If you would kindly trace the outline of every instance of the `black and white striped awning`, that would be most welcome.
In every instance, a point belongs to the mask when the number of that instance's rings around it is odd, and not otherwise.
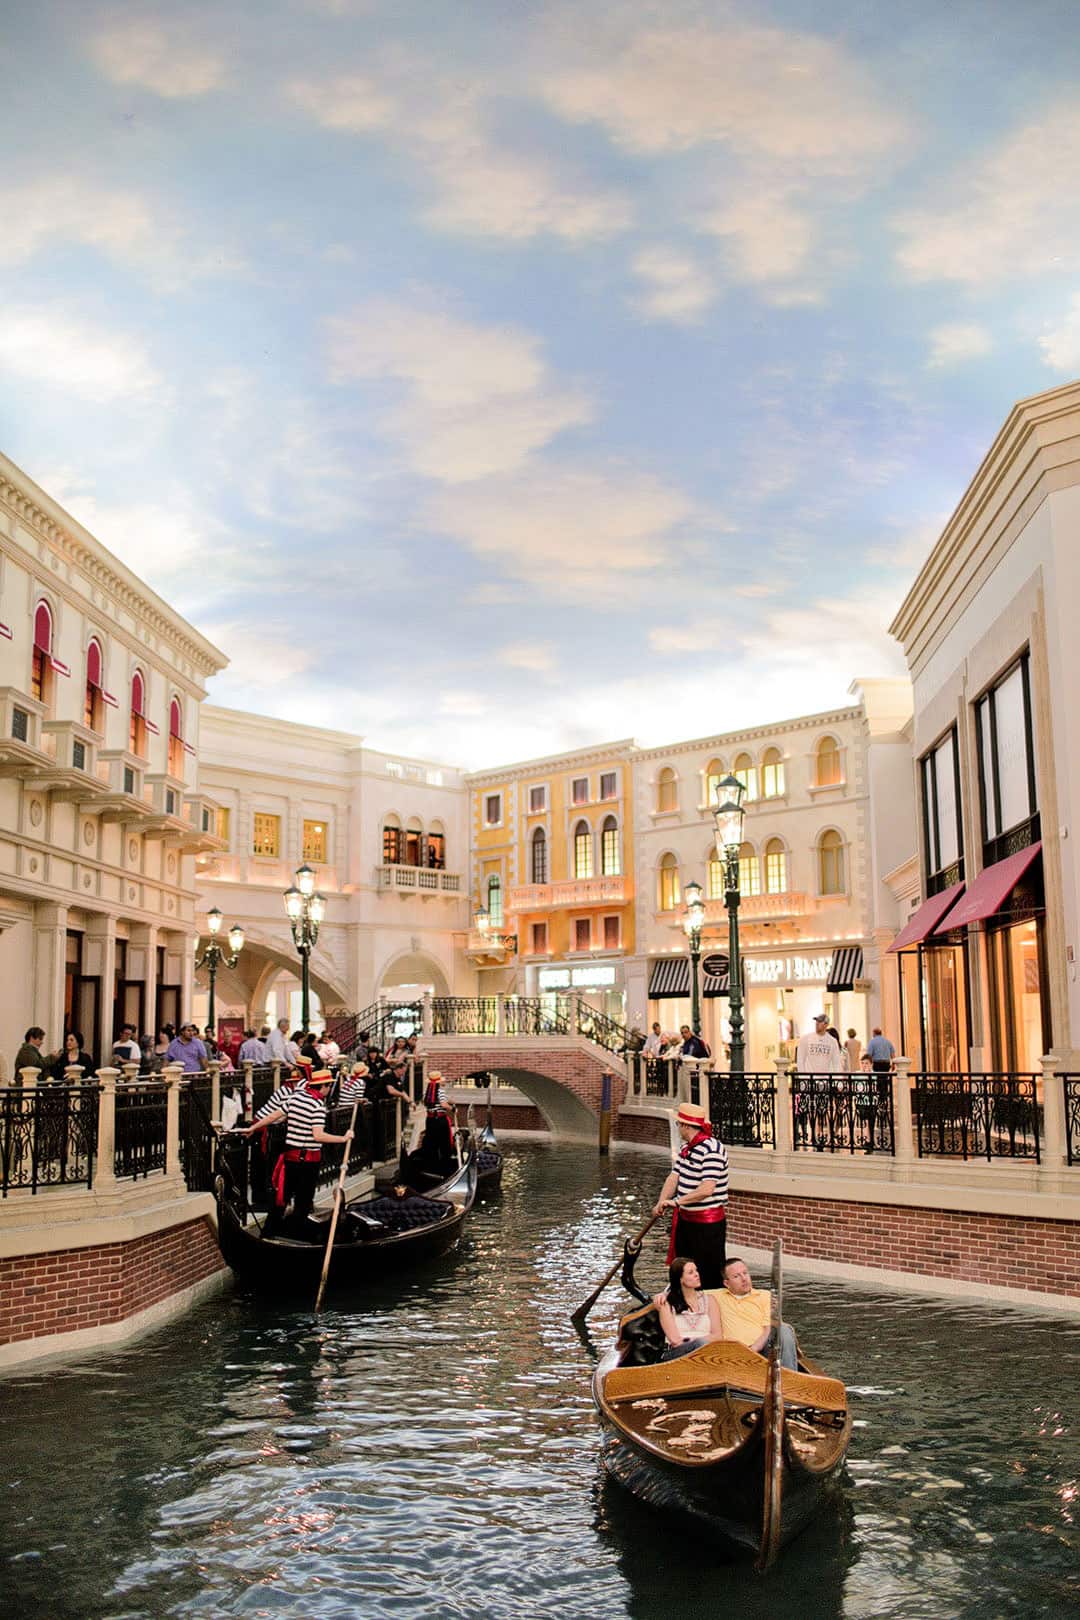
[[[647,995],[650,1000],[674,998],[690,998],[690,982],[689,961],[686,956],[672,956],[654,961],[651,969]]]
[[[840,947],[834,951],[825,989],[831,992],[850,991],[854,989],[855,981],[863,977],[863,951],[861,946]]]
[[[730,978],[729,972],[725,971],[722,975],[702,974],[702,992],[705,997],[729,996]]]

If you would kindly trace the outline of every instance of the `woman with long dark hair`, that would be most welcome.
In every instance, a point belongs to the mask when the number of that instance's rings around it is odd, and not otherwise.
[[[669,1268],[669,1286],[655,1300],[667,1344],[660,1360],[666,1361],[688,1354],[710,1340],[723,1338],[719,1308],[714,1297],[703,1291],[698,1266],[694,1260],[676,1256]]]

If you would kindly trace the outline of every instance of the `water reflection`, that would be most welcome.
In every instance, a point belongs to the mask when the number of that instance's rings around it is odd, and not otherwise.
[[[621,1236],[642,1226],[658,1180],[657,1160],[629,1151],[600,1166],[589,1151],[533,1147],[510,1151],[502,1203],[477,1211],[463,1246],[402,1288],[334,1298],[321,1319],[234,1295],[124,1352],[58,1369],[51,1367],[2,1384],[7,1464],[0,1541],[5,1620],[147,1620],[161,1616],[383,1617],[401,1620],[666,1617],[731,1605],[739,1615],[926,1616],[1071,1615],[1076,1610],[1080,1458],[1076,1421],[1080,1327],[1036,1313],[942,1303],[790,1277],[785,1307],[813,1354],[851,1385],[856,1429],[844,1491],[763,1582],[744,1564],[724,1564],[603,1480],[587,1387],[590,1355],[567,1318],[616,1257]],[[600,1347],[622,1301],[614,1284],[587,1324]],[[653,1233],[639,1269],[647,1283],[659,1277],[663,1242]]]

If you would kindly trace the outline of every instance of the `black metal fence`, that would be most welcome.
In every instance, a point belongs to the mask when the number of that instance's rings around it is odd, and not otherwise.
[[[99,1087],[85,1083],[74,1086],[0,1088],[0,1190],[5,1198],[11,1190],[27,1190],[34,1194],[43,1188],[59,1186],[92,1186],[97,1137]]]
[[[795,1151],[894,1154],[894,1122],[892,1074],[856,1073],[791,1073],[790,1078],[792,1144]]]
[[[469,1035],[495,1035],[497,1030],[497,998],[493,996],[472,998],[438,997],[432,999],[432,1034],[436,1036]]]
[[[647,1056],[642,1053],[632,1053],[628,1059],[630,1070],[630,1090],[632,1095],[665,1099],[675,1099],[678,1094],[678,1063],[676,1059]]]
[[[542,997],[517,997],[504,1002],[504,1033],[509,1036],[529,1036],[564,1035],[569,1033],[569,1001],[565,996]]]
[[[709,1071],[707,1077],[710,1113],[714,1134],[727,1145],[763,1148],[775,1148],[776,1074],[766,1072],[734,1073]]]
[[[1025,1160],[1040,1162],[1041,1108],[1039,1089],[1041,1074],[963,1073],[917,1073],[912,1091],[912,1107],[919,1156]]]
[[[162,1082],[147,1081],[131,1085],[117,1087],[115,1101],[115,1138],[114,1171],[117,1179],[139,1179],[166,1170],[167,1106],[167,1086]]]
[[[1066,1143],[1066,1159],[1069,1166],[1080,1163],[1080,1075],[1065,1073],[1060,1076],[1063,1084],[1063,1100]]]

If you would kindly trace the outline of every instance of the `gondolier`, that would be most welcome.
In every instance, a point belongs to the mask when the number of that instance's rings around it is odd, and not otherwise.
[[[240,1133],[249,1136],[283,1118],[286,1124],[285,1148],[274,1169],[272,1179],[274,1198],[267,1221],[267,1236],[279,1231],[283,1225],[286,1211],[291,1202],[294,1218],[299,1222],[306,1220],[313,1208],[322,1148],[326,1144],[348,1144],[352,1139],[353,1132],[337,1135],[326,1132],[326,1097],[334,1078],[329,1070],[317,1070],[283,1099],[279,1107]]]
[[[728,1191],[728,1157],[726,1147],[712,1135],[702,1107],[684,1103],[679,1109],[676,1122],[683,1144],[654,1208],[655,1215],[670,1207],[673,1213],[668,1255],[669,1265],[677,1254],[696,1261],[704,1288],[722,1287],[726,1250],[726,1206]]]

